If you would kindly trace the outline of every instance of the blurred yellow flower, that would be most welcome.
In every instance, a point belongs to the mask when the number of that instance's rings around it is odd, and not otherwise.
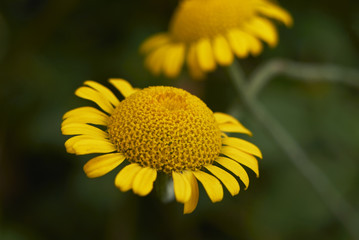
[[[206,72],[213,71],[216,67],[217,63],[223,66],[228,66],[233,62],[234,54],[240,58],[246,58],[248,54],[257,55],[262,51],[262,45],[259,39],[267,42],[269,46],[274,47],[278,41],[277,31],[270,19],[278,20],[288,26],[292,25],[292,20],[291,16],[287,11],[268,0],[181,0],[173,16],[167,33],[160,33],[153,36],[148,39],[141,45],[140,51],[146,55],[145,65],[153,74],[157,75],[163,72],[168,77],[176,77],[180,72],[185,61],[186,61],[190,73],[193,78],[202,78]]]
[[[121,101],[107,88],[95,81],[86,81],[84,86],[77,89],[75,93],[79,97],[90,100],[97,104],[102,110],[87,106],[74,109],[64,114],[61,128],[63,135],[74,135],[66,141],[65,146],[69,153],[80,155],[98,153],[102,154],[88,161],[84,166],[84,170],[88,177],[93,178],[104,175],[114,169],[126,160],[128,164],[121,169],[115,179],[115,185],[122,191],[131,190],[142,197],[148,194],[153,190],[153,184],[157,177],[157,172],[162,172],[172,177],[176,200],[184,204],[184,213],[191,213],[196,208],[199,195],[197,179],[201,182],[212,202],[222,201],[223,195],[221,181],[232,195],[237,195],[240,189],[236,176],[248,187],[249,179],[244,166],[248,167],[258,175],[258,162],[255,156],[262,158],[260,150],[253,144],[241,139],[227,136],[224,132],[231,132],[251,134],[241,123],[229,115],[222,113],[213,113],[200,99],[181,89],[162,86],[134,89],[127,81],[120,79],[110,79],[110,83],[121,92],[125,99]]]

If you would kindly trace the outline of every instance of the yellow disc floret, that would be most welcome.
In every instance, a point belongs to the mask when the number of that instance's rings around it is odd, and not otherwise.
[[[173,171],[180,172],[184,170],[200,170],[204,165],[211,164],[217,158],[220,152],[221,144],[221,133],[214,118],[213,113],[200,99],[183,90],[171,87],[149,87],[135,93],[128,97],[119,104],[110,118],[108,128],[110,139],[120,152],[124,154],[130,162],[139,164],[143,167],[150,167],[169,174]]]
[[[242,23],[254,16],[255,10],[253,5],[255,1],[251,0],[242,1],[234,0],[224,0],[220,1],[212,0],[191,0],[187,1],[182,1],[180,5],[177,9],[172,19],[170,26],[170,30],[174,39],[183,42],[189,42],[198,40],[204,37],[213,37],[219,34],[224,34],[229,29],[237,27]]]

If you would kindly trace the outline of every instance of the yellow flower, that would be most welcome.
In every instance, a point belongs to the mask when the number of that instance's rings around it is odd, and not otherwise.
[[[171,20],[168,33],[160,33],[151,37],[144,42],[140,48],[141,53],[147,54],[145,62],[146,67],[154,74],[157,75],[163,72],[168,77],[176,77],[180,72],[184,62],[186,61],[191,75],[195,78],[202,78],[205,72],[213,71],[216,67],[217,63],[223,66],[228,66],[233,62],[234,54],[240,58],[246,58],[248,54],[257,55],[262,51],[262,45],[259,39],[267,42],[269,46],[274,47],[278,41],[277,31],[270,19],[278,20],[288,26],[292,25],[292,20],[291,16],[287,11],[268,0],[182,0],[175,12]]]
[[[115,179],[115,185],[122,191],[131,190],[142,197],[148,194],[153,190],[153,184],[157,177],[157,172],[162,172],[172,177],[174,186],[174,193],[177,201],[184,204],[184,213],[190,213],[196,208],[199,195],[197,179],[201,182],[212,202],[222,201],[223,195],[221,181],[232,195],[237,195],[240,189],[236,176],[248,187],[249,179],[244,166],[248,167],[258,175],[258,160],[253,156],[262,157],[260,150],[253,144],[241,139],[227,136],[224,132],[230,132],[252,134],[241,123],[229,115],[222,113],[213,113],[200,99],[181,89],[162,86],[134,89],[127,81],[120,79],[110,79],[110,83],[126,98],[120,102],[110,89],[94,81],[86,81],[84,86],[77,89],[75,93],[79,97],[90,100],[97,104],[103,111],[87,106],[74,109],[64,114],[61,128],[63,135],[74,135],[65,142],[65,147],[69,153],[80,155],[98,153],[102,154],[88,161],[84,166],[84,170],[88,177],[93,178],[102,176],[114,169],[126,160],[128,164],[120,170]]]

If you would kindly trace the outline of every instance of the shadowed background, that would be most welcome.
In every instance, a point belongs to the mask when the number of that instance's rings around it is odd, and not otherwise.
[[[245,109],[236,104],[238,99],[224,68],[211,73],[205,81],[193,82],[184,72],[177,80],[151,76],[143,66],[143,57],[138,54],[138,47],[144,39],[152,34],[166,30],[177,1],[128,1],[108,0],[104,1],[58,0],[1,0],[0,7],[0,239],[230,239],[350,239],[348,232],[327,208],[313,188]],[[200,195],[199,205],[193,214],[182,215],[183,205],[175,202],[162,203],[154,192],[142,199],[131,192],[121,193],[113,184],[116,170],[98,179],[87,179],[81,167],[91,157],[68,155],[63,147],[67,137],[61,135],[60,127],[63,113],[73,108],[88,105],[87,101],[76,97],[73,92],[86,80],[95,80],[108,86],[107,78],[124,78],[137,88],[152,85],[168,85],[179,86],[199,96],[213,111],[236,112],[238,117],[253,133],[251,140],[262,150],[264,157],[260,162],[260,179],[250,172],[250,187],[233,198],[225,189],[224,201],[212,204],[203,190]],[[330,178],[332,183],[358,211],[359,205],[359,126],[359,89],[343,84],[322,82],[310,83],[279,76],[273,79],[259,95],[259,99],[297,140],[313,161]],[[294,25],[291,30],[279,25],[280,44],[273,50],[267,46],[260,56],[239,61],[247,74],[251,74],[260,64],[277,57],[309,63],[327,63],[359,69],[359,3],[355,1],[294,1],[280,3],[293,15]]]

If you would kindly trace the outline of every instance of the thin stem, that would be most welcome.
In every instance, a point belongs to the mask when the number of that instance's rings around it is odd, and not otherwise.
[[[265,108],[252,97],[248,91],[248,85],[245,80],[244,75],[238,63],[234,62],[229,68],[229,72],[231,79],[243,101],[254,116],[264,127],[270,135],[277,143],[280,148],[288,155],[289,159],[310,183],[335,216],[339,219],[349,232],[355,239],[359,239],[359,229],[357,228],[359,221],[358,217],[354,209],[339,192],[333,185],[325,174],[321,170],[321,169],[311,162],[307,155],[295,140],[269,112],[267,112]]]
[[[260,92],[265,85],[277,75],[281,75],[289,77],[292,79],[309,82],[319,82],[323,81],[336,82],[343,83],[355,87],[359,88],[359,71],[355,69],[342,67],[330,64],[323,64],[301,63],[283,59],[273,59],[259,67],[252,75],[249,79],[251,84],[248,88],[248,93],[253,99]]]

